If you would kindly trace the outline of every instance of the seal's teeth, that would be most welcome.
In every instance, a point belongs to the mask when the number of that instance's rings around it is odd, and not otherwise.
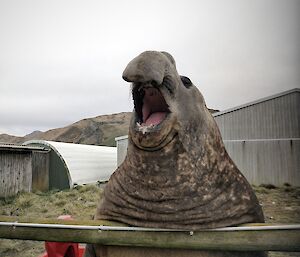
[[[138,131],[142,132],[143,134],[143,135],[150,132],[153,128],[157,126],[158,125],[152,124],[148,125],[144,125],[137,122],[136,125],[137,123],[137,127]]]

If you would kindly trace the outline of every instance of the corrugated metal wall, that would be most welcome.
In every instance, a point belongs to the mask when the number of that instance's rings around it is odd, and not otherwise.
[[[213,115],[218,125],[223,138],[223,140],[234,140],[257,139],[268,139],[291,138],[300,138],[300,92],[295,91],[295,92],[258,103],[239,109],[219,114],[217,113]]]
[[[232,111],[217,113],[214,116],[218,125],[228,153],[252,185],[253,184],[273,184],[279,187],[285,183],[300,187],[300,90],[295,90],[287,94],[283,94],[276,97],[242,107],[233,109]]]
[[[128,142],[128,136],[123,136],[115,139],[117,144],[117,166],[121,166],[120,165],[124,160],[126,156],[127,152]]]
[[[272,184],[277,186],[281,186],[285,183],[288,183],[294,186],[300,186],[300,169],[299,171],[300,163],[300,140],[245,140],[247,141],[234,140],[228,141],[224,140],[225,146],[229,154],[240,170],[251,184],[257,185],[264,184]]]

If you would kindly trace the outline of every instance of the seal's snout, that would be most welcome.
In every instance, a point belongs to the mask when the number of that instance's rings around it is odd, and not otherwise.
[[[124,71],[122,77],[125,81],[129,82],[138,83],[147,83],[147,82],[158,85],[162,83],[164,76],[165,75],[161,72],[157,72],[153,69],[151,73],[146,71],[150,68],[144,63],[140,64],[134,63],[129,63],[125,70]]]
[[[122,77],[125,81],[129,82],[133,82],[137,80],[141,80],[142,78],[135,77],[131,77],[129,74],[125,73],[123,73]]]
[[[167,68],[172,65],[172,63],[165,54],[159,52],[153,51],[146,51],[141,54],[132,60],[126,67],[122,75],[123,79],[128,82],[139,83],[155,82],[158,85],[162,83],[165,76],[165,72]]]
[[[126,69],[123,73],[122,77],[125,81],[134,83],[138,83],[151,82],[151,79],[147,77],[145,77],[142,73],[132,72],[127,70]],[[155,80],[154,83],[157,83]]]

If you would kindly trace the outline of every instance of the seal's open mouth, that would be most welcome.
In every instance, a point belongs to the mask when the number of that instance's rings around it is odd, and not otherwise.
[[[144,127],[153,127],[158,125],[162,123],[170,112],[169,107],[164,98],[163,95],[157,86],[148,83],[143,85],[134,85],[133,92],[134,107],[137,115],[137,122],[139,126]]]

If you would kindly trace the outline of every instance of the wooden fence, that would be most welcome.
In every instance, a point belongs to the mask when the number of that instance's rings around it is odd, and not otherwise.
[[[134,227],[125,227],[121,224],[107,221],[87,221],[40,219],[33,219],[14,217],[0,216],[0,238],[47,241],[66,242],[95,243],[104,245],[161,248],[176,249],[209,250],[248,251],[300,251],[300,224],[294,224],[286,225],[250,224],[244,226],[215,229],[210,229],[198,231],[193,231],[157,229]]]

